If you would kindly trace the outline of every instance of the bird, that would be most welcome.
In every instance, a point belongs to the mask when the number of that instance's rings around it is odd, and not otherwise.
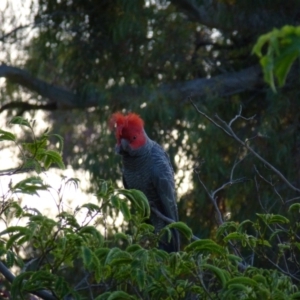
[[[116,141],[115,152],[122,156],[122,176],[123,184],[125,189],[136,189],[142,191],[147,198],[151,207],[159,211],[160,213],[178,223],[178,213],[174,177],[174,172],[169,157],[161,146],[157,143],[149,138],[144,129],[144,120],[137,114],[133,112],[126,114],[115,112],[109,120],[110,129],[115,132]],[[180,249],[180,240],[178,231],[175,229],[171,229],[171,241],[165,236],[159,241],[159,248],[167,252],[178,252]],[[167,225],[166,221],[159,217],[151,210],[150,219],[150,223],[155,227],[155,233],[157,233]]]

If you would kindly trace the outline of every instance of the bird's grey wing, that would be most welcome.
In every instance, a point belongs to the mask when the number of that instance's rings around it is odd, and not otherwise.
[[[166,217],[170,218],[175,221],[178,221],[178,212],[177,208],[175,187],[174,180],[174,175],[173,170],[170,163],[167,155],[163,149],[157,149],[152,152],[152,160],[151,177],[151,181],[157,193],[159,199],[159,203],[163,211],[161,211]]]
[[[123,185],[125,189],[129,189],[128,184],[126,182],[124,175],[122,175],[122,179]]]
[[[162,214],[176,222],[178,221],[178,212],[176,200],[176,196],[174,180],[174,173],[170,163],[169,158],[162,148],[159,145],[156,150],[152,151],[152,157],[151,180],[153,185],[156,191],[157,199],[156,207]],[[180,241],[178,231],[172,228],[172,238],[170,244],[165,240],[161,242],[160,247],[169,252],[180,251]]]

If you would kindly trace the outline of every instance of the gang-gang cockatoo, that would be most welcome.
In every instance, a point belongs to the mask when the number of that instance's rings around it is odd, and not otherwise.
[[[162,147],[148,137],[144,129],[144,122],[139,115],[132,113],[125,115],[119,112],[112,115],[109,122],[112,130],[114,131],[117,141],[115,149],[118,154],[122,156],[123,166],[122,172],[123,174],[123,184],[126,189],[136,189],[141,191],[146,195],[151,207],[155,208],[165,216],[177,222],[178,220],[178,213],[176,201],[176,195],[174,181],[174,173],[168,156]],[[172,228],[172,237],[169,243],[166,237],[161,240],[159,247],[168,252],[172,252],[179,251],[180,245],[178,232]],[[150,220],[151,223],[155,228],[156,233],[168,224],[151,211]]]

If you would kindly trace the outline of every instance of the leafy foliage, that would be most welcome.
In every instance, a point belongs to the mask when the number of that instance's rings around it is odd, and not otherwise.
[[[186,246],[181,252],[169,254],[157,248],[161,233],[155,235],[153,226],[146,224],[150,214],[149,203],[142,192],[135,190],[124,190],[116,189],[111,182],[99,181],[96,203],[85,203],[71,211],[60,210],[56,216],[50,217],[36,211],[21,207],[11,196],[17,193],[22,194],[37,195],[39,190],[50,190],[50,186],[44,184],[38,176],[31,176],[10,187],[11,191],[2,202],[2,210],[7,216],[10,212],[21,221],[26,220],[26,225],[9,226],[1,232],[0,255],[5,264],[0,267],[1,274],[7,268],[19,267],[19,271],[7,291],[14,300],[31,293],[39,295],[39,291],[44,291],[52,299],[62,299],[66,297],[73,299],[80,299],[87,297],[94,299],[241,299],[253,298],[286,299],[297,299],[299,292],[296,284],[300,279],[297,274],[300,243],[298,239],[299,231],[298,218],[299,206],[296,202],[289,207],[290,218],[277,214],[257,214],[257,221],[246,220],[240,223],[231,221],[223,224],[218,228],[215,241],[210,239],[197,239]],[[107,212],[121,213],[130,226],[123,231],[111,231],[107,236],[100,225],[107,217]],[[169,224],[163,231],[175,227],[189,242],[192,237],[192,231],[182,222]],[[245,254],[250,252],[253,259],[260,261],[267,260],[272,268],[258,268],[248,263]],[[40,148],[40,139],[35,138],[31,148]],[[37,163],[45,164],[43,156],[34,156]],[[66,183],[79,184],[77,179],[64,179]],[[14,142],[27,150],[27,145],[19,142],[15,137]],[[79,212],[85,214],[84,221],[78,221]],[[23,156],[25,160],[32,157]],[[290,255],[289,262],[285,259]],[[19,125],[24,126],[21,121]]]
[[[259,37],[259,38],[252,51],[260,58],[260,63],[263,69],[264,73],[264,78],[267,83],[271,85],[273,91],[276,91],[275,85],[275,81],[274,76],[278,81],[279,87],[281,87],[285,84],[288,72],[290,71],[291,67],[295,60],[299,57],[300,53],[300,27],[296,27],[287,25],[279,29],[275,29],[272,31]],[[263,54],[263,50],[267,45],[267,50],[265,54]]]

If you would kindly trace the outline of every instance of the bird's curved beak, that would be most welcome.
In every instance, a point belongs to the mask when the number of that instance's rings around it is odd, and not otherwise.
[[[129,142],[127,139],[121,139],[121,141],[120,145],[122,149],[122,150],[127,152],[128,151],[130,147]]]
[[[126,139],[122,139],[121,138],[120,143],[117,144],[115,148],[115,152],[121,155],[127,153],[130,148],[129,141]]]

